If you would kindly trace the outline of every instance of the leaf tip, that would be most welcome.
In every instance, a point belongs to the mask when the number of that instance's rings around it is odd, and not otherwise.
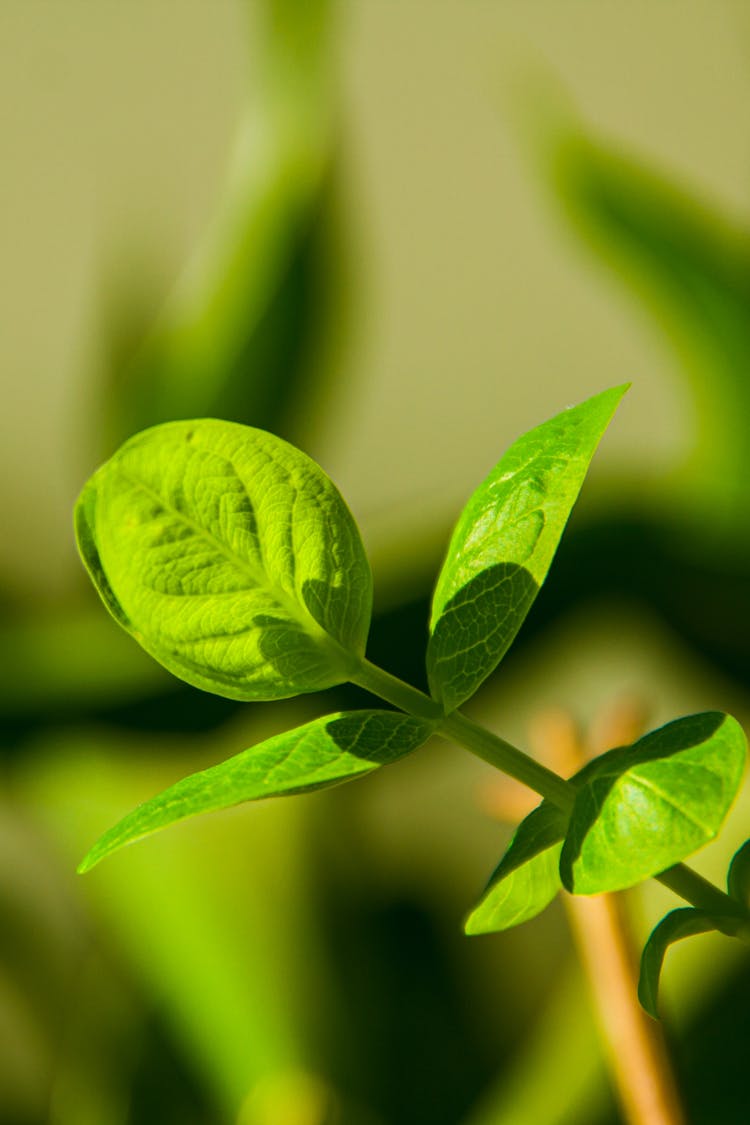
[[[479,923],[476,916],[478,911],[474,910],[466,916],[463,922],[463,931],[466,936],[476,936],[486,932]]]
[[[79,875],[84,875],[96,865],[99,859],[95,856],[93,849],[81,860],[76,869],[76,873]]]

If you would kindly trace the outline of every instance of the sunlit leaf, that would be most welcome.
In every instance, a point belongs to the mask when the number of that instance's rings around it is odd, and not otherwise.
[[[164,424],[134,437],[94,475],[79,500],[76,517],[79,546],[90,575],[110,612],[164,667],[195,686],[235,699],[273,699],[316,690],[347,680],[352,663],[363,653],[369,625],[372,593],[370,570],[356,526],[337,490],[319,467],[302,453],[271,434],[232,423],[202,420]]]
[[[465,924],[465,932],[470,935],[502,931],[535,917],[550,903],[560,889],[559,859],[566,826],[566,816],[552,805],[543,803],[521,822],[504,856],[492,876],[481,900],[468,917]]]
[[[370,710],[329,715],[271,738],[217,765],[187,777],[139,806],[103,835],[86,856],[79,868],[84,873],[106,856],[127,844],[183,819],[202,813],[222,809],[244,802],[326,788],[372,771],[413,751],[430,737],[433,728],[430,723],[394,712]]]
[[[744,768],[747,741],[741,727],[733,718],[715,711],[679,719],[649,734],[631,746],[609,751],[587,767],[586,777],[577,794],[561,858],[562,883],[574,893],[590,894],[627,888],[672,866],[716,837],[739,786]]]
[[[543,582],[597,446],[626,387],[617,387],[598,395],[531,430],[514,443],[469,500],[454,531],[433,598],[427,662],[431,692],[450,712],[469,698],[500,661],[513,640]]]

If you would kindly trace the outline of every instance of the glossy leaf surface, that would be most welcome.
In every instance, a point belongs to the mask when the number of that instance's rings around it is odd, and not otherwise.
[[[115,618],[153,656],[176,675],[197,687],[240,700],[284,698],[346,681],[351,664],[363,652],[369,625],[372,593],[370,570],[356,525],[335,487],[313,460],[280,439],[257,429],[211,419],[160,425],[133,437],[96,473],[82,493],[75,515],[80,552],[100,595]]]
[[[465,932],[470,935],[502,931],[535,917],[549,904],[561,888],[559,860],[566,824],[566,817],[552,805],[543,803],[521,822],[506,852],[491,878],[483,897],[466,920]]]
[[[693,908],[682,908],[670,912],[652,931],[642,954],[638,990],[639,1001],[646,1012],[655,1019],[659,1019],[658,1008],[658,985],[665,955],[670,945],[677,941],[690,936],[711,931],[717,927],[708,914]]]
[[[679,719],[645,736],[631,746],[610,751],[586,767],[586,778],[577,795],[561,857],[561,874],[565,887],[575,893],[590,894],[624,889],[660,872],[685,858],[715,837],[729,809],[741,781],[746,753],[746,739],[740,726],[732,717],[714,711]]]
[[[545,577],[596,447],[626,388],[619,386],[594,397],[535,428],[515,442],[469,500],[454,531],[433,599],[427,662],[431,692],[450,711],[463,704],[494,669],[514,639]]]
[[[284,795],[290,795],[332,786],[366,773],[406,755],[426,741],[433,731],[430,723],[394,712],[370,710],[329,715],[269,739],[217,765],[189,776],[138,807],[102,836],[82,862],[78,871],[87,871],[105,857],[125,845],[176,822],[201,813],[223,809],[243,802]]]

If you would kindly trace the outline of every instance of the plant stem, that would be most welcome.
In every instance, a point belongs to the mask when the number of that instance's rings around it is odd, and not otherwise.
[[[363,658],[350,681],[407,713],[435,723],[435,733],[456,742],[480,758],[524,784],[566,813],[571,813],[576,793],[575,786],[525,753],[457,711],[446,716],[440,705],[424,693]],[[693,906],[712,913],[737,917],[744,931],[747,927],[747,912],[732,898],[684,864],[680,863],[653,877]]]
[[[442,720],[437,729],[438,734],[457,742],[485,761],[524,784],[567,813],[571,812],[575,797],[575,788],[556,773],[504,740],[495,735],[458,712],[453,712]]]
[[[632,1125],[684,1125],[685,1121],[666,1050],[660,1025],[644,1013],[637,1000],[638,962],[633,946],[623,893],[606,893],[590,898],[579,896],[564,896],[564,904],[593,999],[608,1064],[622,1107],[625,1120]]]
[[[664,885],[697,908],[710,913],[737,916],[740,922],[747,922],[747,915],[740,904],[685,864],[679,863],[659,874],[656,878]]]
[[[527,786],[565,811],[571,811],[575,793],[569,783],[525,753],[458,712],[446,716],[440,705],[425,694],[367,661],[363,661],[361,668],[352,682],[413,715],[437,722],[436,733],[463,746],[479,757]]]
[[[351,682],[390,703],[400,709],[417,717],[434,721],[444,718],[444,710],[437,702],[421,691],[362,657],[359,667],[351,677]]]

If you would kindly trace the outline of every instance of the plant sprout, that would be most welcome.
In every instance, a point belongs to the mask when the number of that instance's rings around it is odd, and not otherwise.
[[[211,768],[193,774],[139,806],[100,838],[78,868],[83,873],[120,847],[186,817],[244,802],[329,787],[393,763],[437,736],[458,744],[533,789],[543,800],[520,824],[485,891],[464,924],[468,935],[501,931],[536,916],[563,889],[583,896],[624,889],[654,876],[690,904],[667,915],[650,935],[642,960],[639,996],[646,1011],[656,1016],[658,979],[667,946],[681,938],[711,929],[746,940],[750,934],[750,846],[744,844],[731,863],[727,894],[681,863],[718,834],[741,782],[746,756],[745,733],[730,715],[711,712],[679,718],[631,744],[605,752],[567,780],[464,715],[460,709],[495,669],[513,641],[544,580],[598,444],[626,388],[616,386],[558,415],[517,439],[470,498],[454,530],[433,597],[426,656],[428,695],[368,661],[365,652],[372,605],[372,578],[356,523],[332,482],[308,456],[269,432],[213,419],[166,423],[137,434],[94,474],[77,501],[76,528],[81,555],[104,604],[117,622],[169,671],[196,687],[239,701],[283,699],[351,681],[391,707],[331,714],[266,740]]]

